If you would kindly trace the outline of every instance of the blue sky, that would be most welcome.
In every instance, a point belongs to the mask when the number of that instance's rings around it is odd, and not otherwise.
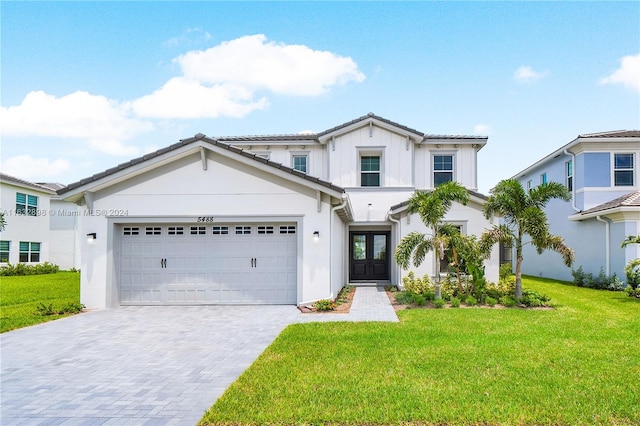
[[[501,179],[509,177],[583,133],[640,128],[640,2],[105,2],[1,2],[1,97],[0,118],[2,171],[29,180],[69,183],[200,132],[212,136],[319,132],[371,112],[428,134],[488,134],[490,143],[479,153],[479,190],[485,193]]]

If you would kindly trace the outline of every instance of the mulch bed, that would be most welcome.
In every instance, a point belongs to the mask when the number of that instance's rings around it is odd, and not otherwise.
[[[353,298],[355,294],[356,288],[352,286],[347,290],[344,301],[337,300],[337,305],[334,310],[326,311],[318,311],[314,305],[308,306],[299,306],[298,308],[302,313],[319,314],[336,314],[334,313],[343,314],[349,314],[352,303]]]

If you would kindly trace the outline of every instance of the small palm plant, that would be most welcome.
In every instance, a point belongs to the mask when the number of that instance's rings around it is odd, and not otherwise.
[[[451,242],[453,236],[457,231],[452,224],[443,223],[443,219],[455,201],[465,206],[469,200],[469,193],[463,186],[456,182],[447,182],[437,186],[433,191],[416,191],[409,199],[408,210],[409,214],[417,213],[423,222],[432,233],[427,234],[414,231],[403,237],[396,249],[395,254],[396,262],[404,269],[408,269],[411,263],[417,267],[424,261],[427,253],[434,252],[437,259],[435,263],[436,267],[435,298],[441,298],[440,285],[440,260],[444,258],[445,253]]]

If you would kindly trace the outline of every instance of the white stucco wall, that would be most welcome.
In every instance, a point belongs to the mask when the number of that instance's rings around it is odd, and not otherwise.
[[[298,302],[331,297],[330,274],[330,214],[329,196],[323,196],[320,213],[315,190],[210,152],[207,161],[207,170],[203,170],[199,153],[178,159],[171,163],[92,194],[94,216],[80,216],[79,235],[96,232],[97,238],[94,244],[81,243],[82,260],[81,301],[88,307],[117,306],[117,266],[114,262],[119,245],[113,234],[115,223],[147,223],[154,220],[160,223],[196,222],[198,216],[212,216],[221,221],[254,222],[274,217],[286,222],[296,218],[299,224]],[[314,243],[313,234],[317,230],[322,237]]]

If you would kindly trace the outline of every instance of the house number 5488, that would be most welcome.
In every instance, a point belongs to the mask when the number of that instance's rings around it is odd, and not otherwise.
[[[202,217],[198,217],[197,222],[214,222],[214,217],[210,216],[204,216]]]

